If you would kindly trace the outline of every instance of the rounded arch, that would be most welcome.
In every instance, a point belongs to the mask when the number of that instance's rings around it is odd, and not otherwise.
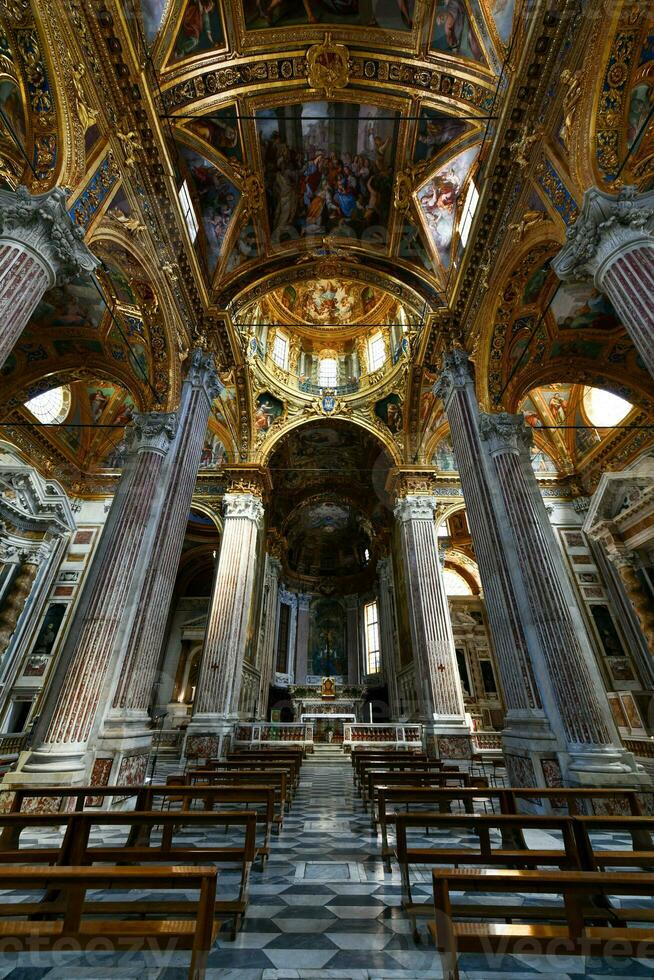
[[[651,412],[654,395],[654,381],[644,374],[642,379],[629,375],[629,385],[625,385],[625,373],[623,368],[580,358],[571,361],[563,358],[557,358],[536,367],[523,376],[518,376],[507,392],[507,411],[517,412],[517,407],[532,389],[542,385],[563,382],[604,388]]]
[[[323,416],[314,414],[309,416],[303,415],[289,419],[284,425],[270,434],[261,447],[259,462],[267,466],[275,450],[288,434],[304,426],[325,422],[337,421],[363,430],[368,434],[373,436],[389,454],[394,465],[401,466],[403,461],[401,451],[390,434],[383,433],[374,423],[364,418],[334,413],[336,414]]]
[[[133,399],[139,411],[145,408],[142,391],[134,383],[134,379],[129,369],[123,368],[118,362],[110,363],[103,357],[88,356],[83,369],[79,368],[79,358],[74,354],[60,360],[58,365],[47,371],[38,362],[30,369],[21,370],[18,377],[3,385],[3,391],[0,406],[9,407],[16,407],[30,397],[39,381],[44,380],[44,385],[39,387],[42,392],[58,386],[76,381],[105,379],[122,386]],[[53,383],[48,383],[51,378]]]
[[[207,517],[213,524],[218,534],[222,535],[224,527],[223,517],[217,513],[214,508],[194,498],[192,500],[190,509],[191,513],[194,511]]]

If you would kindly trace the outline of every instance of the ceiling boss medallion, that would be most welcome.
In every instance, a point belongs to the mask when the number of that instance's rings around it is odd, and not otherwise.
[[[325,97],[330,98],[336,89],[345,88],[349,82],[350,72],[349,50],[343,44],[333,43],[331,33],[326,33],[324,41],[311,46],[307,52],[307,73],[310,86],[315,89],[324,89]]]

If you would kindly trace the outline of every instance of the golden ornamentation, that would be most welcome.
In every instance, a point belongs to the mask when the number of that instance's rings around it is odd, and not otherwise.
[[[83,89],[81,80],[86,73],[86,69],[82,64],[72,68],[72,83],[75,91],[76,99],[76,112],[84,134],[96,123],[99,114],[99,110],[89,106]]]
[[[350,66],[349,51],[343,44],[333,43],[331,33],[327,33],[323,42],[311,46],[307,52],[307,73],[309,84],[314,89],[324,89],[325,98],[331,98],[335,90],[344,88],[348,85],[350,76]]]
[[[509,224],[508,229],[515,234],[513,240],[517,242],[522,241],[529,230],[534,227],[541,224],[545,220],[547,216],[543,211],[535,210],[527,210],[522,216],[520,221]]]
[[[400,171],[396,174],[394,190],[394,208],[401,214],[406,214],[411,208],[413,190],[415,175],[413,168],[409,168],[406,170]]]
[[[137,163],[136,153],[144,150],[135,131],[130,131],[126,133],[117,130],[116,134],[121,143],[123,149],[126,165],[131,168],[135,167]]]
[[[581,71],[572,72],[566,67],[561,74],[560,78],[566,89],[563,99],[563,123],[560,131],[560,135],[567,150],[570,152],[572,140],[575,114],[576,108],[582,94],[582,90],[581,81],[582,75]]]
[[[542,130],[538,129],[529,134],[525,131],[520,139],[511,143],[510,150],[513,157],[513,162],[521,169],[526,169],[529,165],[528,154],[534,144],[542,138]]]
[[[110,208],[107,213],[109,218],[121,225],[121,227],[133,235],[146,231],[146,226],[135,216],[127,216],[119,208]]]

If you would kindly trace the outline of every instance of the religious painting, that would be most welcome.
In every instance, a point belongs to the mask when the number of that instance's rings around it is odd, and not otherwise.
[[[533,447],[531,453],[531,463],[534,473],[538,476],[556,476],[558,473],[558,468],[549,453],[538,447]]]
[[[117,441],[109,450],[100,464],[100,469],[121,470],[124,465],[126,456],[126,447],[123,442]]]
[[[429,236],[442,264],[445,269],[449,267],[451,259],[451,248],[455,232],[462,221],[462,205],[471,176],[472,169],[479,152],[478,144],[461,152],[440,169],[418,192],[418,202]]]
[[[36,331],[46,330],[53,327],[83,327],[97,329],[101,322],[106,307],[102,297],[89,277],[80,276],[65,285],[55,287],[47,291],[37,305],[28,326]]]
[[[306,510],[302,515],[308,529],[318,529],[330,535],[339,530],[345,530],[350,522],[350,509],[329,501],[325,501]]]
[[[78,397],[73,398],[72,410],[69,413],[66,419],[66,424],[58,426],[56,430],[57,437],[63,440],[70,450],[75,454],[79,451],[81,444],[81,439],[83,431],[81,427],[85,420],[82,417],[80,401]]]
[[[140,7],[145,37],[149,45],[154,41],[161,26],[168,0],[140,0]]]
[[[503,45],[507,46],[511,37],[513,24],[515,4],[515,0],[490,0],[489,4],[490,12],[494,22],[497,33]]]
[[[179,150],[186,166],[195,197],[199,205],[199,214],[204,232],[204,240],[206,247],[206,265],[211,276],[214,272],[223,247],[228,228],[240,198],[240,193],[227,177],[220,172],[215,165],[186,146],[178,144]],[[200,241],[197,237],[196,244]]]
[[[520,405],[519,411],[523,413],[526,423],[533,428],[541,428],[543,424],[536,406],[531,398],[527,397]]]
[[[68,357],[75,356],[83,360],[90,354],[101,356],[104,354],[103,344],[98,341],[83,339],[76,339],[58,338],[53,341],[53,347],[57,355],[63,358]]]
[[[385,423],[392,433],[396,434],[402,431],[403,423],[403,414],[402,403],[399,395],[392,393],[376,403],[374,408],[375,414],[381,421]]]
[[[402,236],[400,242],[398,254],[400,258],[419,263],[428,273],[434,273],[434,263],[424,243],[419,229],[412,223],[405,219],[402,228]]]
[[[0,108],[2,112],[0,116],[0,135],[13,143],[12,131],[20,142],[23,148],[26,149],[26,131],[25,116],[19,88],[13,80],[3,77],[0,81]]]
[[[355,26],[376,27],[392,30],[412,29],[415,0],[243,0],[244,13],[247,29],[256,29],[294,25],[340,24]]]
[[[431,42],[432,49],[459,57],[468,58],[478,62],[485,62],[483,50],[474,24],[465,0],[436,0],[435,5]]]
[[[431,109],[423,109],[420,115],[418,130],[413,158],[415,163],[430,160],[435,156],[447,145],[463,134],[470,127],[467,122],[454,116],[449,116],[437,110]]]
[[[554,384],[550,386],[544,386],[537,390],[539,395],[546,404],[552,420],[555,424],[563,425],[567,423],[571,389],[569,385]]]
[[[627,126],[627,146],[631,150],[642,131],[643,126],[648,118],[654,104],[654,88],[648,84],[639,84],[630,93]]]
[[[256,400],[255,419],[255,428],[257,432],[265,432],[271,427],[275,420],[283,415],[284,409],[284,403],[267,391],[258,396]]]
[[[547,280],[550,269],[550,261],[549,257],[544,263],[531,273],[525,285],[522,298],[523,304],[528,304],[536,302]]]
[[[601,293],[590,283],[574,283],[561,286],[552,300],[551,309],[555,319],[560,329],[616,329],[620,327],[620,322],[611,303],[605,295]]]
[[[454,472],[458,471],[458,466],[454,452],[450,436],[448,435],[440,441],[433,456],[432,463],[440,472]]]
[[[303,283],[289,284],[276,292],[276,298],[284,308],[301,320],[316,324],[333,326],[348,325],[369,315],[383,300],[384,295],[372,287],[335,277],[331,279],[318,279]]]
[[[224,445],[216,434],[208,430],[204,442],[199,466],[199,470],[215,469],[219,468],[227,459],[227,454]]]
[[[242,161],[242,150],[236,106],[214,110],[210,116],[201,117],[188,122],[186,128],[224,156]]]
[[[364,105],[323,101],[262,110],[257,113],[257,126],[261,148],[270,230],[274,243],[297,239],[297,235],[309,237],[328,234],[385,243],[393,186],[393,161],[400,115],[386,108]]]
[[[110,385],[89,385],[87,389],[92,421],[97,424],[103,416],[104,412],[114,395],[116,390],[114,386]]]
[[[608,606],[601,604],[590,604],[589,609],[592,617],[604,652],[608,657],[616,656],[623,657],[625,653],[621,640],[616,628]]]
[[[68,607],[66,603],[57,602],[59,603],[52,603],[48,606],[42,623],[33,647],[31,651],[32,656],[41,658],[46,658],[51,654],[65,614]]]
[[[131,306],[138,307],[138,301],[131,284],[128,275],[116,264],[104,258],[102,270],[109,282],[110,291],[114,294],[118,302]]]
[[[182,19],[175,43],[173,58],[177,60],[194,55],[220,47],[224,44],[224,32],[220,14],[221,0],[186,0]]]
[[[576,450],[580,457],[591,451],[597,444],[601,442],[601,436],[594,427],[589,425],[587,420],[578,406],[575,415],[574,423],[576,427],[574,431],[575,446]]]
[[[247,262],[260,257],[261,253],[257,236],[256,230],[251,220],[242,226],[233,245],[224,268],[225,274],[233,271]]]
[[[313,601],[310,608],[309,647],[309,662],[311,666],[308,672],[321,676],[347,676],[348,671],[346,641],[346,621],[345,610],[336,599],[319,599]]]

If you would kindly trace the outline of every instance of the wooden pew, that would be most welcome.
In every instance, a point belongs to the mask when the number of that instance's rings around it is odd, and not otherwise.
[[[398,763],[407,762],[405,763],[418,762],[439,762],[439,760],[429,760],[425,753],[402,752],[384,753],[366,753],[357,758],[353,764],[354,767],[353,778],[355,788],[360,794],[363,774],[367,768],[376,765],[377,768],[385,768],[384,763],[388,762],[393,764],[396,768]]]
[[[438,770],[443,768],[443,763],[438,760],[431,760],[420,758],[398,758],[392,759],[377,760],[373,759],[367,760],[362,760],[357,770],[357,775],[358,781],[357,786],[359,795],[363,796],[365,791],[367,775],[370,771],[378,770],[408,772],[416,768],[423,768],[430,765],[433,770]]]
[[[420,768],[411,770],[407,773],[381,770],[372,770],[367,773],[365,799],[363,803],[365,810],[370,806],[371,816],[371,826],[376,830],[377,822],[377,809],[376,805],[379,786],[432,786],[444,788],[450,786],[470,787],[474,784],[468,773],[443,769]]]
[[[256,773],[259,784],[264,783],[277,772],[285,775],[284,784],[285,788],[284,799],[289,810],[293,799],[292,774],[290,768],[281,764],[273,767],[255,760],[247,764],[236,762],[225,762],[217,763],[213,768],[189,769],[186,774],[191,777],[192,782],[197,781],[198,777],[203,776],[206,781],[211,781],[211,774],[217,773],[224,774],[237,774],[240,780],[243,773]]]
[[[16,870],[0,869],[0,890],[39,890],[65,897],[49,903],[39,903],[41,914],[48,914],[48,919],[11,921],[6,916],[25,916],[24,905],[15,901],[3,915],[0,925],[0,939],[16,941],[25,952],[62,947],[64,939],[68,946],[97,948],[97,939],[104,939],[117,949],[191,949],[191,960],[188,974],[189,980],[202,980],[205,976],[207,958],[221,924],[214,919],[217,871],[212,867],[166,867],[149,869],[122,867],[93,868],[73,866],[54,868],[23,866]],[[125,918],[130,903],[120,902],[120,917],[98,919],[89,917],[90,905],[86,900],[87,890],[102,890],[113,887],[124,889],[199,891],[198,902],[183,901],[187,919],[144,918],[150,913],[159,914],[160,903],[141,896],[134,904],[138,919]],[[109,910],[97,901],[92,903],[94,914],[109,915]]]
[[[428,925],[441,956],[444,980],[459,980],[457,957],[458,952],[553,954],[559,955],[612,956],[650,958],[654,956],[654,933],[649,926],[645,928],[589,924],[610,917],[605,910],[596,908],[593,903],[599,893],[605,897],[622,895],[651,897],[654,890],[654,875],[589,872],[524,871],[485,869],[438,869],[433,871],[435,921]],[[475,905],[476,916],[483,921],[456,921],[457,909],[451,904],[451,891],[474,891],[514,895],[519,892],[539,894],[562,895],[563,905],[557,916],[554,910],[545,908],[543,918],[550,912],[550,922],[526,923],[507,923],[492,921],[503,917],[504,905]],[[641,910],[630,909],[630,921],[641,921]],[[466,906],[460,906],[459,912],[465,915]]]
[[[285,754],[252,752],[244,753],[235,753],[227,753],[225,761],[240,763],[243,768],[253,768],[252,763],[259,764],[263,763],[266,767],[289,768],[289,775],[294,795],[299,784],[301,768],[301,759],[296,756]]]
[[[417,937],[416,915],[426,913],[426,903],[414,903],[411,892],[410,865],[481,865],[495,867],[521,867],[533,868],[555,866],[566,869],[578,869],[580,865],[571,818],[546,815],[482,815],[427,813],[410,813],[396,813],[396,856],[400,869],[402,888],[402,904],[411,921],[414,933]],[[477,835],[477,846],[442,847],[435,843],[431,847],[409,845],[406,830],[415,827],[438,830],[465,830],[467,835]],[[553,849],[536,849],[522,846],[524,830],[540,830],[560,832],[563,847]],[[501,840],[496,847],[490,837],[490,830],[500,830]],[[513,840],[517,830],[518,841]]]
[[[189,770],[186,775],[191,785],[198,786],[211,786],[228,785],[232,786],[263,785],[272,787],[275,792],[275,803],[276,811],[274,819],[279,834],[283,826],[283,820],[288,804],[287,775],[285,770],[271,770],[264,772],[260,770]]]
[[[573,828],[582,868],[589,871],[598,871],[608,868],[642,868],[649,872],[654,872],[654,817],[630,816],[580,816],[574,818]],[[632,842],[632,848],[608,848],[604,849],[593,841],[593,834],[600,832],[619,834],[630,834]]]

